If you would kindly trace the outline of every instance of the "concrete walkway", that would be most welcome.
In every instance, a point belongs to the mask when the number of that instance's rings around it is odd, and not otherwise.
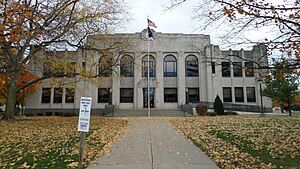
[[[113,169],[117,168],[128,169],[218,169],[217,165],[211,160],[197,147],[177,133],[169,124],[157,118],[148,118],[143,117],[139,118],[129,118],[133,126],[133,131],[120,139],[112,148],[111,155],[100,158],[97,162],[88,167],[88,169]]]

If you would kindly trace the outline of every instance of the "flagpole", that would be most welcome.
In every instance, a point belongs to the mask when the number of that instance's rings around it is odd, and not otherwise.
[[[147,70],[148,68],[147,75],[147,89],[148,91],[147,93],[148,97],[147,95],[148,100],[147,98],[148,104],[147,104],[148,106],[148,117],[150,117],[150,93],[149,80],[150,70],[149,72],[150,68],[150,67],[149,63],[150,65],[149,56],[150,45],[150,41],[148,38],[148,48],[147,57],[148,62],[147,64],[148,66]]]
[[[149,37],[148,38],[148,42],[147,40],[148,44],[147,55],[147,61],[148,59],[147,64],[147,70],[148,68],[147,75],[147,92],[148,90],[147,95],[147,101],[148,113],[148,117],[150,117],[150,93],[149,80],[150,70],[149,72],[150,68],[150,67],[149,63],[150,64],[149,58],[150,42]],[[149,28],[149,26],[148,21],[149,17],[147,14],[147,24]],[[147,35],[149,36],[149,34]]]

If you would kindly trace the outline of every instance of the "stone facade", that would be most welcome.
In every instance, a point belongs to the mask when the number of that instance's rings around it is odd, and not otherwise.
[[[149,85],[153,91],[153,100],[151,100],[151,107],[158,109],[177,109],[181,105],[189,103],[192,97],[191,103],[196,101],[213,102],[217,94],[222,100],[225,87],[230,87],[232,100],[230,103],[236,104],[260,106],[261,102],[259,84],[256,77],[258,71],[254,70],[254,76],[246,77],[245,66],[245,62],[250,60],[259,61],[267,65],[267,60],[262,46],[254,46],[252,50],[245,50],[235,51],[231,50],[225,51],[220,50],[219,47],[211,44],[209,36],[200,34],[189,34],[167,33],[154,32],[154,40],[149,47],[149,54],[155,58],[155,77],[150,77]],[[70,112],[77,111],[79,107],[79,99],[83,96],[89,96],[93,98],[92,107],[94,113],[100,113],[110,101],[118,109],[140,109],[145,107],[145,89],[147,86],[147,78],[142,76],[143,58],[148,56],[148,41],[143,38],[143,32],[132,34],[116,34],[108,35],[110,40],[102,41],[96,35],[88,38],[89,44],[93,44],[98,48],[105,48],[110,44],[109,42],[117,40],[122,42],[125,38],[130,39],[130,43],[123,54],[131,56],[134,60],[134,71],[132,77],[124,77],[120,76],[120,66],[115,66],[111,77],[96,77],[96,82],[92,81],[76,80],[75,87],[74,103],[65,103],[66,91],[67,85],[63,86],[62,103],[53,103],[55,85],[51,85],[46,81],[37,88],[37,92],[29,96],[26,101],[26,112],[34,114],[38,112]],[[75,52],[67,52],[67,55],[72,55],[71,60],[81,66],[84,61],[86,66],[96,73],[98,69],[97,65],[92,65],[92,61],[99,60],[101,55],[94,52],[83,52],[79,50]],[[190,68],[187,63],[187,56],[192,56],[197,58],[198,70],[197,76],[187,76],[186,70]],[[175,62],[172,62],[171,69],[176,71],[172,76],[166,75],[164,58],[167,56],[175,57]],[[99,103],[98,92],[98,88],[108,89],[110,100],[106,103]],[[49,103],[41,103],[42,97],[42,89],[48,86],[51,90]],[[229,62],[230,66],[229,77],[223,77],[222,72],[222,62]],[[235,77],[233,65],[236,61],[241,63],[242,72],[241,76]],[[123,88],[126,92],[133,91],[133,96],[132,101],[125,100],[129,98],[121,98],[120,93]],[[31,65],[36,74],[41,75],[42,70],[32,62]],[[239,88],[242,98],[237,102],[235,98],[235,88]],[[271,107],[271,102],[267,99],[263,97],[263,104],[267,107]],[[248,98],[251,94],[254,98],[249,103]],[[171,95],[166,96],[166,93],[174,91]],[[254,93],[248,93],[254,88]],[[194,92],[189,96],[189,90]],[[68,81],[72,81],[71,77]]]

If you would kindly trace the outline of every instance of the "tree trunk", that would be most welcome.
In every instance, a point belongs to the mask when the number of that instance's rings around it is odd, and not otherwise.
[[[291,116],[291,106],[292,105],[288,104],[288,108],[289,116]]]
[[[17,87],[15,83],[9,83],[7,87],[7,97],[5,110],[3,118],[5,120],[10,121],[14,119],[14,115],[16,99],[16,89]]]

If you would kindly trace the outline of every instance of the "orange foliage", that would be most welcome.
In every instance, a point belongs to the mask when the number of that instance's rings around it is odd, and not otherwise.
[[[1,105],[5,104],[6,100],[6,79],[6,74],[4,73],[0,73],[0,105]],[[18,81],[17,85],[18,87],[22,87],[27,83],[37,79],[38,77],[27,71],[24,71],[21,75]],[[23,101],[27,94],[28,95],[30,93],[34,93],[36,90],[36,84],[35,84],[20,90],[17,94],[17,101]]]

